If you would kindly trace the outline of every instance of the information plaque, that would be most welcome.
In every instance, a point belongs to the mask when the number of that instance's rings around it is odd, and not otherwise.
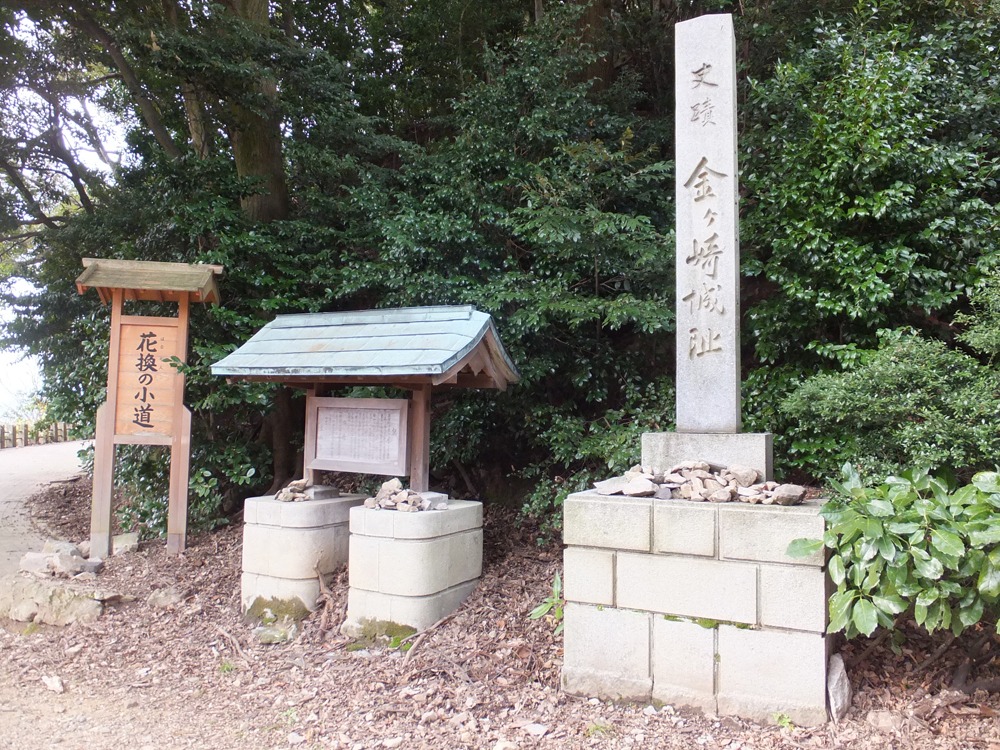
[[[306,469],[342,471],[405,477],[409,472],[408,449],[408,401],[403,399],[308,397],[306,407]]]

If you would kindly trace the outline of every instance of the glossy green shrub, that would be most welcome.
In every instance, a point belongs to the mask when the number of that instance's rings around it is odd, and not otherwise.
[[[979,472],[969,484],[962,486],[918,468],[890,478],[878,486],[865,486],[852,466],[844,465],[844,483],[832,482],[837,494],[820,510],[828,525],[823,540],[796,539],[787,550],[792,557],[808,556],[825,547],[829,549],[828,572],[837,589],[829,601],[830,622],[828,632],[843,632],[850,638],[859,634],[870,635],[879,627],[893,628],[898,615],[911,611],[915,621],[929,632],[949,629],[956,635],[981,621],[996,626],[1000,615],[1000,472]]]

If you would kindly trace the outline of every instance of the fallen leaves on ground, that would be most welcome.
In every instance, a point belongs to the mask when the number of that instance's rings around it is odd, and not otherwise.
[[[486,507],[483,577],[477,589],[452,617],[410,644],[411,652],[386,647],[356,648],[338,631],[346,610],[347,576],[343,569],[330,582],[322,608],[305,622],[301,637],[286,646],[256,644],[240,614],[241,527],[237,524],[191,537],[184,555],[168,556],[161,541],[144,542],[137,551],[110,558],[95,585],[126,595],[93,626],[0,629],[0,673],[11,687],[0,689],[0,732],[34,728],[17,747],[82,747],[327,748],[488,748],[700,748],[706,750],[765,750],[813,748],[923,748],[1000,750],[1000,696],[948,692],[949,659],[922,673],[915,669],[935,647],[933,641],[913,631],[900,655],[881,645],[849,672],[856,693],[851,711],[841,722],[814,728],[765,726],[670,706],[621,705],[563,694],[559,688],[563,642],[548,619],[529,620],[528,613],[550,593],[553,576],[562,567],[560,546],[536,544],[536,531],[505,509]],[[77,541],[89,535],[89,483],[57,484],[32,499],[35,517],[62,537]],[[167,606],[152,606],[149,594],[165,589],[182,593]],[[848,662],[864,650],[864,642],[844,648]],[[54,693],[55,678],[66,692]]]

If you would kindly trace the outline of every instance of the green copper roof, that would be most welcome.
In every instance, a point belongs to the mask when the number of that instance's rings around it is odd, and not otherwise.
[[[313,382],[429,382],[435,385],[450,385],[503,388],[520,380],[517,370],[502,346],[491,317],[470,306],[439,306],[362,311],[284,315],[267,324],[240,348],[212,366],[213,374],[237,379],[308,383]]]

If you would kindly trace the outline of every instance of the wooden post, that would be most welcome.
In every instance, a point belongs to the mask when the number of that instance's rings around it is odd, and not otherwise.
[[[0,450],[6,448],[5,440],[6,436],[6,431],[4,426],[0,424]]]
[[[313,419],[307,418],[305,422],[304,434],[303,457],[303,462],[304,478],[310,486],[315,484],[316,478],[316,470],[310,467],[316,458],[317,424],[317,420]],[[317,397],[317,389],[315,386],[306,390],[307,405],[309,403],[309,399]]]
[[[186,547],[187,508],[188,504],[190,448],[191,412],[183,403],[185,378],[181,375],[175,379],[173,432],[171,446],[170,485],[169,492],[167,526],[167,552],[171,554],[180,554]],[[177,355],[182,362],[186,362],[190,298],[185,293],[179,300],[177,344]]]
[[[112,542],[111,537],[113,513],[113,479],[115,460],[114,427],[115,406],[113,402],[107,401],[98,408],[96,419],[96,437],[94,443],[94,468],[91,522],[90,553],[91,559],[106,559],[112,554]]]
[[[107,399],[98,409],[96,423],[91,529],[91,558],[107,559],[112,551],[111,536],[113,508],[112,504],[115,451],[114,435],[115,431],[115,400],[118,389],[121,320],[123,303],[123,289],[114,289],[112,293],[111,330],[107,384]]]
[[[187,407],[182,405],[180,417],[175,424],[177,428],[171,446],[170,485],[167,522],[167,553],[172,554],[181,554],[186,546],[186,536],[188,501],[191,413]]]
[[[429,458],[431,385],[426,384],[413,389],[411,400],[410,417],[410,489],[417,492],[425,492],[429,490]]]

